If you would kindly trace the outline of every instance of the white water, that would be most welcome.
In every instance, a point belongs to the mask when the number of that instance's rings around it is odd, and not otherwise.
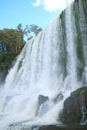
[[[71,85],[70,85],[73,90],[77,88],[78,87],[77,74],[77,61],[76,50],[76,46],[74,34],[76,33],[75,23],[75,19],[73,15],[73,6],[72,5],[70,6],[66,9],[66,18],[65,16],[66,22],[66,36],[67,46],[68,58],[67,65],[68,63],[67,67],[68,75],[70,79],[68,80],[71,80]],[[68,19],[68,23],[67,21]]]
[[[64,49],[63,47],[65,43],[62,41],[64,41],[62,32],[61,19],[58,17],[54,19],[46,29],[42,32],[40,32],[38,36],[30,40],[25,46],[19,56],[18,56],[14,66],[13,67],[9,72],[4,87],[0,93],[0,130],[4,130],[7,129],[10,124],[19,122],[23,121],[27,121],[20,124],[22,124],[31,125],[29,126],[40,124],[47,124],[60,123],[59,119],[58,121],[58,116],[61,110],[62,110],[63,104],[64,99],[69,96],[71,91],[77,88],[79,84],[77,78],[77,60],[76,51],[75,40],[72,32],[76,32],[75,24],[75,20],[72,12],[72,8],[71,7],[67,9],[66,14],[65,20],[66,26],[66,39],[67,43],[66,47],[67,57],[66,72],[66,76],[64,76],[63,69],[63,62]],[[38,97],[39,95],[48,96],[49,100],[43,104],[40,110],[37,110],[38,104]],[[55,102],[54,101],[58,94],[59,94],[62,93],[63,97],[64,98]],[[37,112],[38,111],[39,115]]]
[[[82,39],[83,47],[84,52],[83,50],[84,54],[84,62],[85,66],[84,71],[84,79],[85,77],[84,81],[85,79],[85,84],[87,84],[87,27],[86,20],[83,8],[82,0],[79,0],[79,21],[81,32]]]

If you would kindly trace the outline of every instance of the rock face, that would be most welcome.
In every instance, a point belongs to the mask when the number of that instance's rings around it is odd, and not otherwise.
[[[56,103],[61,100],[63,99],[63,95],[61,91],[55,98],[54,101]]]
[[[39,95],[38,100],[39,106],[45,102],[49,99],[48,96]]]
[[[72,92],[70,97],[69,97],[64,101],[64,105],[62,114],[60,114],[60,118],[63,123],[67,124],[71,124],[86,123],[87,121],[87,87],[83,87],[76,90],[77,91]]]
[[[87,130],[87,126],[79,126],[81,125],[75,126],[59,126],[53,125],[50,125],[46,126],[42,126],[38,129],[35,130]]]

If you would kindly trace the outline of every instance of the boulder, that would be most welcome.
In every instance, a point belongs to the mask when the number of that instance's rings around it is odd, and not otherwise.
[[[39,95],[38,100],[38,104],[39,106],[48,100],[49,100],[48,96]]]
[[[69,126],[65,126],[51,125],[47,125],[43,126],[40,126],[39,129],[38,128],[38,126],[36,130],[83,130],[87,130],[87,126],[80,126],[82,125],[72,126],[73,125]]]
[[[49,105],[45,103],[49,100],[48,96],[39,95],[38,98],[38,105],[36,115],[39,115],[37,116],[42,115],[46,112],[48,106]]]
[[[72,126],[59,126],[55,124],[51,125],[38,125],[34,126],[19,124],[12,124],[14,125],[10,125],[8,128],[8,130],[20,130],[18,129],[23,130],[87,130],[87,125],[85,126],[86,125],[82,126],[80,125],[74,126],[70,125]]]
[[[56,103],[61,100],[63,99],[63,95],[61,91],[54,99],[54,103]]]
[[[60,115],[60,119],[63,123],[68,124],[73,124],[86,123],[87,121],[87,87],[83,87],[81,88],[80,88],[76,90],[71,93],[70,97],[67,98],[64,102],[63,110],[61,114]]]

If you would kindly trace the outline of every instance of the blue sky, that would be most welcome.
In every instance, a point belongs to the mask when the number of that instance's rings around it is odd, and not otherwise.
[[[41,26],[43,28],[55,17],[65,8],[65,2],[66,0],[0,0],[0,29],[7,28],[13,28],[15,29],[20,22],[25,28],[25,25],[35,24]],[[67,0],[69,1],[70,1],[72,0]]]

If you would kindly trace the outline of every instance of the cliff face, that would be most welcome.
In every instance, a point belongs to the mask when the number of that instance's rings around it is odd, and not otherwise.
[[[77,69],[78,79],[80,80],[82,79],[84,83],[87,82],[87,79],[85,79],[85,75],[87,75],[86,73],[87,69],[87,57],[86,59],[87,55],[87,0],[75,0],[73,4],[70,6],[72,6],[71,9],[71,25],[72,23],[71,27],[72,25],[73,35],[72,33],[76,47],[76,53],[78,61],[77,62],[78,66],[77,64]],[[67,9],[63,11],[60,15],[61,22],[62,28],[62,30],[63,40],[65,44],[64,49],[65,49],[64,56],[64,68],[65,68],[64,70],[65,76],[67,72],[66,73],[67,69],[66,71],[67,53],[66,49],[67,43],[67,35],[70,36],[68,35],[70,34],[66,34],[66,25],[69,22],[67,20],[67,23],[66,22],[66,17]],[[73,25],[73,21],[74,19],[74,23]],[[70,25],[67,25],[68,26]]]
[[[87,86],[86,83],[87,85],[87,0],[75,0],[75,1],[72,5],[72,12],[74,16],[75,22],[76,33],[75,31],[74,34],[74,35],[76,47],[78,60],[78,67],[77,65],[78,71],[78,77],[81,81],[81,78],[84,85],[85,84]],[[87,87],[84,87],[82,85],[82,88],[78,89],[71,93],[70,97],[69,97],[64,101],[63,110],[62,114],[60,114],[60,118],[63,123],[70,124],[76,124],[80,123],[85,124],[87,123]],[[64,34],[64,39],[66,39],[66,35],[65,31],[66,29],[64,20],[65,18],[65,12],[64,10],[60,16],[62,23],[63,30]]]

